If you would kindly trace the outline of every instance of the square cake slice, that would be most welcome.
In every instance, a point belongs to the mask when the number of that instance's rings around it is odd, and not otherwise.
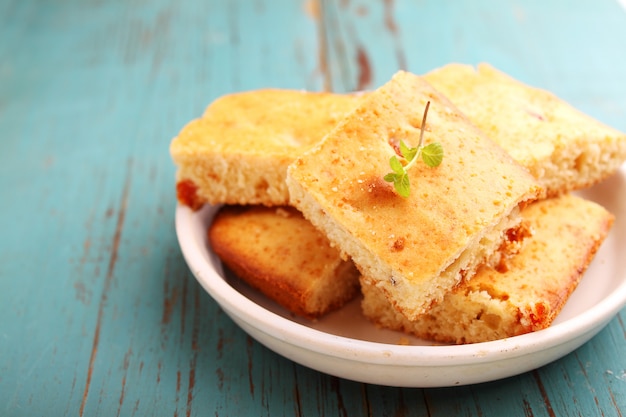
[[[591,186],[612,175],[626,159],[626,135],[579,111],[550,92],[524,84],[487,64],[480,64],[475,68],[469,65],[449,64],[425,74],[426,80],[448,97],[470,120],[512,155],[514,159],[527,168],[546,189],[548,196]]]
[[[443,301],[433,306],[428,313],[412,321],[397,312],[372,280],[365,277],[361,278],[363,295],[362,309],[365,316],[382,327],[398,330],[423,338],[445,343],[475,343],[515,336],[547,328],[559,313],[608,233],[614,220],[614,216],[597,204],[565,193],[559,197],[538,201],[525,208],[521,214],[535,232],[532,236],[526,238],[520,252],[509,261],[507,270],[499,271],[489,267],[482,267],[473,279],[462,284],[446,295]]]
[[[288,193],[285,181],[287,167],[296,157],[316,143],[357,105],[358,95],[349,95],[276,89],[265,89],[224,95],[209,105],[202,117],[189,122],[171,142],[170,153],[177,167],[176,182],[178,201],[196,210],[205,203],[283,205],[288,202]]]
[[[338,249],[331,247],[327,238],[309,222],[303,218],[300,212],[291,207],[240,206],[226,205],[220,208],[208,230],[209,241],[213,250],[228,267],[244,281],[293,313],[310,319],[317,318],[344,305],[359,293],[359,274],[352,261],[341,259]]]
[[[401,71],[382,87],[363,97],[355,109],[316,146],[297,159],[288,169],[287,181],[291,202],[345,254],[350,256],[362,273],[371,278],[397,309],[411,319],[421,315],[464,278],[471,278],[477,267],[498,252],[512,233],[506,233],[520,226],[519,208],[542,195],[542,189],[531,175],[477,128],[446,98],[420,77]],[[428,101],[430,108],[425,126],[424,143],[440,142],[444,151],[443,162],[434,169],[420,162],[407,170],[411,186],[409,197],[401,197],[384,177],[390,170],[390,161],[401,140],[412,148],[418,145],[423,113]]]

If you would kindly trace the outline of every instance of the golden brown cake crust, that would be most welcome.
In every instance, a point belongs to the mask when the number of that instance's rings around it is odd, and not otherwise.
[[[287,166],[300,154],[321,139],[348,112],[354,108],[358,99],[358,95],[345,95],[274,89],[265,89],[222,96],[209,105],[202,117],[188,123],[171,143],[170,152],[177,167],[178,201],[195,209],[206,203],[283,205],[287,203],[288,195],[285,180]],[[181,194],[180,188],[186,191],[194,190],[193,194]]]
[[[232,271],[249,284],[294,313],[309,318],[314,318],[340,307],[358,293],[358,274],[352,262],[341,260],[338,250],[330,247],[328,240],[293,208],[288,207],[240,206],[223,206],[216,215],[208,231],[209,240],[213,250]]]
[[[560,197],[539,201],[525,208],[522,214],[534,230],[533,236],[527,238],[519,254],[511,259],[507,270],[502,273],[487,267],[481,268],[475,277],[447,294],[443,301],[435,306],[426,314],[411,322],[392,308],[382,293],[365,277],[361,278],[364,299],[362,304],[364,314],[379,325],[445,343],[475,343],[515,336],[547,328],[559,313],[581,278],[613,224],[614,216],[597,204],[565,193]]]
[[[546,188],[549,196],[590,186],[607,178],[614,173],[626,159],[626,135],[577,110],[554,94],[522,83],[487,64],[481,64],[476,67],[453,63],[434,70],[423,76],[442,92],[482,130],[511,154],[514,159],[527,168]]]
[[[372,276],[396,306],[409,315],[419,314],[460,280],[459,274],[442,278],[443,271],[459,258],[467,248],[478,244],[486,229],[495,227],[521,203],[535,200],[542,192],[536,181],[503,150],[472,125],[447,99],[421,78],[405,72],[399,72],[385,85],[362,99],[356,110],[352,112],[317,146],[296,160],[289,168],[287,181],[293,205],[299,208],[311,222],[326,233],[332,242],[353,258],[363,273]],[[438,168],[430,168],[421,162],[408,171],[413,190],[407,199],[400,197],[383,177],[389,170],[389,159],[394,153],[393,145],[402,139],[411,146],[417,145],[423,111],[427,101],[431,101],[424,142],[440,141],[444,149],[443,163]],[[482,259],[464,259],[465,266],[480,263]],[[471,276],[471,265],[469,270],[460,271]]]

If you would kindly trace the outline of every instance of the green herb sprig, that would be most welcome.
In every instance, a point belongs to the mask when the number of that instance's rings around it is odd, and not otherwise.
[[[432,168],[439,166],[443,159],[443,146],[438,142],[431,143],[423,147],[423,140],[424,132],[430,101],[428,101],[425,108],[423,117],[418,145],[414,149],[407,146],[404,142],[400,140],[399,149],[404,161],[400,160],[397,155],[393,155],[389,161],[392,171],[384,176],[384,180],[388,182],[393,182],[395,189],[399,195],[406,198],[410,195],[410,183],[407,171],[413,166],[420,157],[426,165]]]

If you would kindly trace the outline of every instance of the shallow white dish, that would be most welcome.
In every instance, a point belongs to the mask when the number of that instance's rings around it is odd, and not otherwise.
[[[626,164],[617,175],[599,185],[577,194],[601,204],[617,216],[610,234],[600,249],[581,282],[552,326],[542,331],[492,342],[455,346],[437,345],[396,332],[376,328],[360,314],[358,300],[314,323],[296,317],[239,281],[235,276],[225,273],[219,260],[209,247],[205,233],[218,207],[208,205],[197,213],[178,205],[176,213],[176,230],[183,254],[192,272],[203,287],[241,328],[262,344],[281,355],[303,365],[331,375],[362,382],[393,386],[416,387],[453,386],[490,381],[515,375],[537,368],[570,353],[597,334],[626,304],[626,177]]]

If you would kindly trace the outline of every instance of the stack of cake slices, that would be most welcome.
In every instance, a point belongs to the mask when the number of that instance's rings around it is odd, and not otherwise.
[[[626,159],[626,135],[578,111],[549,92],[523,84],[485,63],[475,67],[452,63],[422,76],[400,71],[375,91],[351,95],[270,89],[231,94],[214,101],[201,118],[191,121],[171,143],[170,151],[177,168],[177,194],[179,203],[196,210],[205,204],[222,205],[207,232],[212,250],[244,281],[295,314],[314,320],[360,295],[363,315],[378,325],[442,343],[475,343],[514,336],[547,328],[557,316],[609,232],[615,218],[604,207],[570,193],[597,184],[615,173]],[[421,162],[405,166],[410,192],[404,197],[385,177],[392,169],[390,159],[403,160],[402,148],[413,148],[438,143],[443,150],[442,162],[434,168]]]

